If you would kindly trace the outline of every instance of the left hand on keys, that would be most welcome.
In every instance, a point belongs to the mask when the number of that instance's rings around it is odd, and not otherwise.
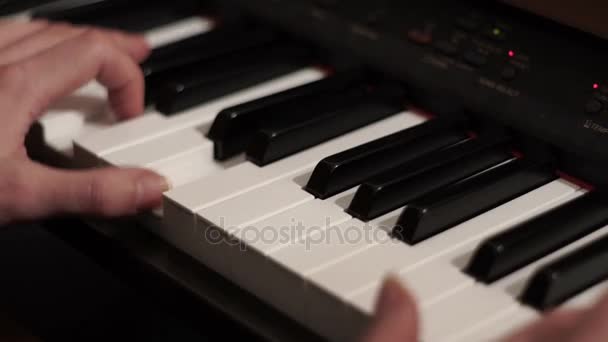
[[[608,341],[608,296],[606,296],[595,305],[589,308],[573,310],[557,310],[547,314],[542,318],[504,338],[502,342],[585,342]],[[400,285],[399,281],[393,278],[389,278],[384,285],[377,303],[376,314],[372,325],[361,341],[366,342],[420,342],[419,319],[415,301],[411,295]]]
[[[160,204],[162,192],[168,190],[168,183],[160,176],[147,170],[110,168],[84,171],[65,171],[50,168],[31,161],[24,146],[24,139],[32,123],[44,113],[48,105],[72,92],[95,78],[108,89],[110,103],[115,113],[121,118],[131,118],[143,112],[144,80],[138,64],[149,55],[149,48],[143,38],[119,32],[40,21],[26,22],[0,20],[0,225],[14,221],[37,219],[56,214],[84,214],[114,216],[132,214],[140,210],[156,207]]]

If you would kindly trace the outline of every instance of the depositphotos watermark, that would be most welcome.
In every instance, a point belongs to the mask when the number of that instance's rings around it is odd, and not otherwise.
[[[243,249],[253,246],[266,250],[279,249],[287,245],[299,245],[307,251],[326,245],[331,246],[348,244],[357,245],[378,244],[387,243],[395,239],[397,234],[403,229],[394,229],[396,225],[347,221],[340,224],[331,223],[331,218],[327,217],[323,225],[306,225],[300,220],[292,218],[289,224],[277,226],[267,226],[252,224],[241,227],[227,226],[223,217],[217,225],[206,227],[202,233],[206,242],[212,244],[226,244],[238,246]]]

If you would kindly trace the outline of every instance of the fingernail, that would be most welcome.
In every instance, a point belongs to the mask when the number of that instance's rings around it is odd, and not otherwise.
[[[137,185],[138,193],[137,200],[137,204],[139,208],[154,206],[158,206],[162,199],[162,193],[166,192],[171,188],[169,181],[165,178],[161,176],[154,174],[147,174],[139,178]]]
[[[391,315],[396,313],[400,313],[411,310],[412,302],[410,297],[398,278],[394,275],[390,275],[385,279],[378,301],[376,310],[378,315],[383,316]]]

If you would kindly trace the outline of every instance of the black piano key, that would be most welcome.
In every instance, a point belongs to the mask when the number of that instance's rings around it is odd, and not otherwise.
[[[225,160],[245,151],[256,133],[261,127],[262,123],[274,121],[277,116],[284,116],[285,112],[304,104],[315,100],[315,98],[323,94],[336,93],[345,89],[354,83],[363,82],[368,79],[368,73],[359,69],[340,72],[327,78],[242,104],[222,110],[216,117],[208,133],[208,138],[214,141],[214,150],[215,158],[219,160]]]
[[[315,168],[305,188],[309,192],[318,198],[325,199],[355,186],[381,173],[399,165],[423,156],[434,151],[446,148],[462,142],[471,138],[463,128],[459,131],[454,131],[453,126],[464,126],[463,122],[448,120],[436,119],[414,127],[353,148],[323,159]]]
[[[154,101],[158,110],[163,113],[168,115],[245,88],[250,87],[310,65],[314,62],[313,51],[306,47],[289,44],[276,44],[274,45],[235,53],[228,56],[222,56],[210,61],[185,66],[176,70],[174,75],[150,87],[155,95]]]
[[[247,159],[260,166],[263,166],[307,148],[402,111],[405,109],[405,93],[401,85],[390,83],[371,85],[358,85],[344,92],[336,94],[331,93],[315,99],[312,103],[285,111],[284,115],[259,130],[254,137],[247,151]]]
[[[482,213],[492,209],[552,181],[556,178],[552,165],[547,163],[538,164],[518,159],[503,164],[438,190],[408,204],[401,215],[396,226],[393,231],[394,236],[409,244],[415,244],[455,226]]]
[[[48,20],[68,22],[74,24],[109,28],[135,32],[139,32],[155,28],[197,13],[196,11],[201,9],[201,3],[195,0],[178,0],[169,2],[160,0],[85,0],[46,6],[33,12],[33,18],[43,18]]]
[[[471,275],[480,281],[490,283],[590,233],[608,224],[608,202],[605,197],[596,193],[591,193],[546,213],[532,220],[490,238],[480,244],[466,270]]]
[[[237,69],[239,63],[243,64],[242,57],[234,55],[239,52],[250,53],[253,48],[261,48],[278,40],[279,35],[273,31],[262,28],[248,29],[244,27],[231,27],[218,29],[171,44],[154,50],[151,55],[141,66],[145,77],[146,91],[146,104],[149,105],[154,103],[163,87],[180,74],[187,74],[191,70],[195,69],[204,64],[213,65],[219,65],[216,70]],[[227,65],[232,61],[233,65]]]
[[[145,77],[150,77],[175,68],[227,54],[237,51],[247,49],[256,46],[265,45],[278,39],[278,33],[264,28],[255,28],[244,26],[230,27],[222,27],[170,44],[154,49],[148,59],[142,63],[141,67]]]
[[[539,310],[546,310],[556,307],[574,296],[599,283],[608,279],[608,235],[579,249],[540,269],[533,275],[521,297],[522,302]]]
[[[383,173],[363,183],[357,191],[347,210],[349,214],[364,221],[374,219],[393,210],[397,209],[426,194],[483,171],[515,157],[508,152],[505,145],[508,140],[506,136],[485,136],[479,139],[469,140],[460,144],[418,158]],[[459,129],[440,133],[442,136],[463,139],[463,134]],[[422,140],[436,139],[439,137],[427,137]]]

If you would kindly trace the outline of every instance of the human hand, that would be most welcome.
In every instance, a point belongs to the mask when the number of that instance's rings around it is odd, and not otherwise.
[[[143,112],[144,83],[142,74],[138,64],[149,55],[150,50],[143,38],[115,31],[40,21],[27,22],[11,21],[0,21],[0,225],[14,221],[37,219],[57,214],[80,214],[112,217],[133,214],[141,210],[153,208],[160,205],[162,193],[168,189],[167,181],[162,177],[148,170],[111,168],[81,171],[69,171],[50,168],[29,160],[24,144],[26,135],[32,123],[38,119],[49,105],[95,79],[107,88],[110,105],[117,116],[122,119],[134,117]]]
[[[362,342],[419,342],[419,332],[418,309],[414,297],[403,287],[398,279],[393,277],[390,277],[385,280],[376,304],[376,310],[374,319],[371,326],[362,339]]]
[[[505,336],[502,342],[585,342],[608,341],[608,294],[605,297],[589,308],[573,310],[555,310],[509,336]],[[399,281],[393,278],[388,278],[384,285],[377,303],[376,314],[371,326],[363,338],[361,342],[419,342],[418,314],[415,301],[411,295],[400,285]]]

